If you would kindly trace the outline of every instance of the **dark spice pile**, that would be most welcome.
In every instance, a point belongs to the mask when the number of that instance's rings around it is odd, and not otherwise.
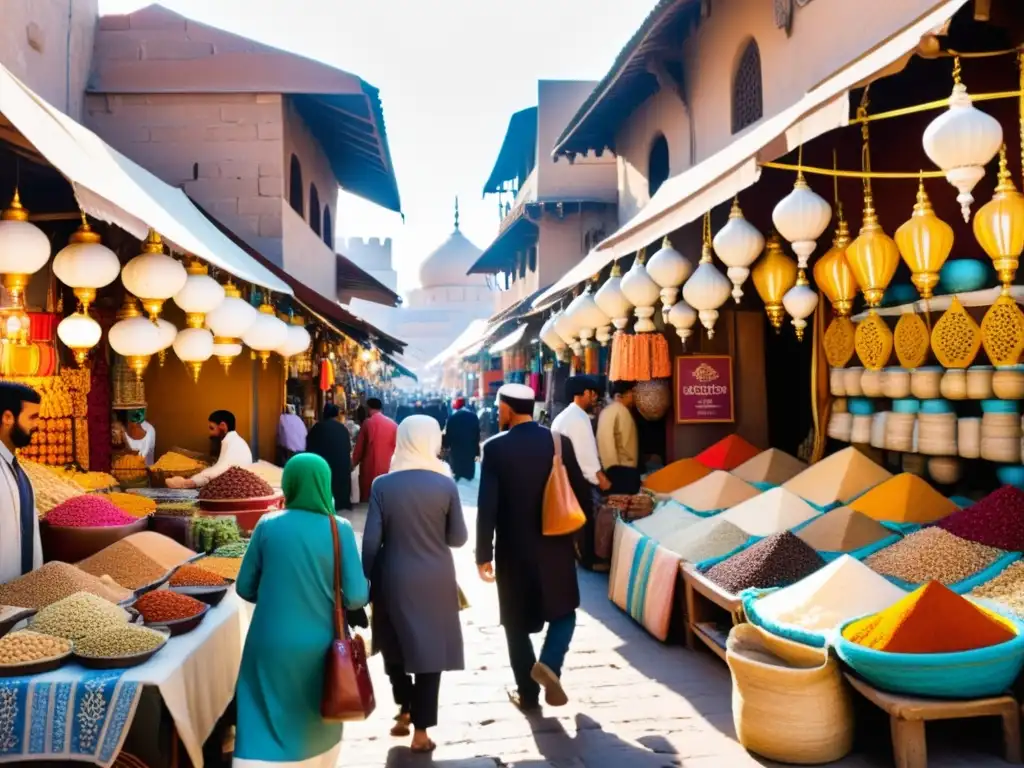
[[[239,467],[232,467],[223,474],[212,480],[200,490],[199,498],[206,500],[245,499],[266,497],[273,495],[274,490],[268,483],[252,473]]]
[[[814,549],[790,532],[786,531],[768,537],[709,569],[704,575],[710,580],[734,595],[748,588],[767,588],[788,586],[809,575],[825,565],[823,560]]]
[[[993,492],[974,504],[941,520],[937,526],[963,539],[1007,551],[1024,551],[1024,492],[1012,486],[1005,486]]]

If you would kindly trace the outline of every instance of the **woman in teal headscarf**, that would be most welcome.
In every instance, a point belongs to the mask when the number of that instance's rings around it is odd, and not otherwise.
[[[289,768],[333,768],[337,762],[342,733],[341,724],[324,722],[320,715],[325,653],[333,638],[333,543],[328,524],[338,525],[342,559],[342,586],[345,609],[359,609],[368,601],[368,584],[363,574],[355,536],[349,522],[334,516],[330,468],[321,457],[303,452],[288,460],[282,479],[286,510],[263,517],[255,528],[235,586],[240,598],[257,604],[246,640],[237,688],[237,734],[233,766],[241,768],[287,764]]]

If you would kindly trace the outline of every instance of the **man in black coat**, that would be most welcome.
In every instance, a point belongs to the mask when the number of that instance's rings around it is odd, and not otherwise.
[[[458,397],[454,403],[455,411],[448,419],[443,438],[443,446],[448,452],[448,462],[457,483],[460,477],[471,481],[475,478],[475,462],[480,453],[480,422],[478,416],[466,407],[464,398]]]
[[[546,704],[563,706],[568,700],[560,681],[562,666],[576,626],[576,611],[580,603],[572,535],[549,537],[542,533],[543,494],[553,465],[555,435],[532,420],[535,394],[528,386],[512,384],[503,386],[498,393],[499,422],[502,433],[484,443],[478,506],[476,559],[482,580],[497,583],[501,622],[505,630],[511,664],[517,688],[509,693],[510,701],[525,712],[539,709],[540,688],[544,687]],[[570,440],[558,436],[562,444],[562,458],[575,494],[588,519],[592,516],[592,490],[581,474]],[[529,636],[542,630],[546,622],[548,627],[538,662]]]
[[[351,510],[351,476],[352,472],[351,457],[352,452],[351,435],[343,422],[344,416],[339,407],[333,403],[329,403],[324,406],[323,418],[309,430],[306,443],[306,451],[323,457],[331,469],[332,482],[332,490],[336,510]]]

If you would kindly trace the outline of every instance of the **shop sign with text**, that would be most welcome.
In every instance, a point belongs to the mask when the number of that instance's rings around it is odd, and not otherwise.
[[[680,424],[703,423],[730,423],[735,421],[732,358],[727,355],[694,355],[677,357],[676,362],[675,399],[676,421]]]

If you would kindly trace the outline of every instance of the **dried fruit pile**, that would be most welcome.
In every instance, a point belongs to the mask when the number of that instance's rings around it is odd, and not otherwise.
[[[44,634],[75,641],[98,630],[115,627],[128,622],[129,616],[124,609],[106,600],[85,592],[79,592],[50,605],[38,612],[30,622],[31,630]]]
[[[705,574],[708,579],[734,594],[751,587],[761,588],[782,587],[792,584],[816,571],[825,563],[815,550],[791,533],[787,531],[766,538],[709,569]]]
[[[115,492],[114,493],[106,494],[105,497],[127,514],[134,518],[140,518],[148,516],[156,511],[157,505],[155,501],[146,497],[135,494]]]
[[[103,574],[93,575],[78,567],[58,561],[52,561],[21,577],[5,584],[0,584],[0,604],[35,609],[39,609],[79,592],[88,592],[111,602],[123,601],[131,596],[131,592],[115,583],[106,581],[98,577]]]
[[[144,594],[134,603],[133,607],[140,612],[147,624],[158,624],[190,618],[195,616],[206,608],[206,604],[187,595],[167,590],[157,590]]]
[[[938,523],[939,527],[963,539],[1008,551],[1024,551],[1024,492],[1012,486],[1004,486],[970,506],[949,516]]]
[[[878,573],[897,578],[912,584],[918,584],[933,580],[949,585],[973,576],[992,564],[1004,554],[1002,550],[965,540],[940,528],[932,527],[920,530],[866,558],[865,563]]]
[[[176,570],[169,581],[170,585],[176,587],[214,587],[223,586],[227,583],[222,576],[210,570],[196,565],[186,564]]]
[[[166,636],[153,630],[135,625],[127,624],[90,634],[75,643],[75,651],[77,655],[89,658],[121,658],[138,655],[158,648],[166,642]]]
[[[212,480],[200,490],[199,498],[207,500],[241,499],[260,498],[273,495],[273,488],[265,481],[248,471],[239,467],[232,467],[223,474]]]
[[[26,630],[22,630],[7,635],[0,639],[0,666],[24,665],[30,663],[39,662],[63,656],[71,650],[72,644],[67,640]]]
[[[127,514],[105,496],[86,494],[67,500],[50,511],[46,516],[46,520],[51,526],[62,527],[110,527],[128,525],[136,522],[136,518]]]

